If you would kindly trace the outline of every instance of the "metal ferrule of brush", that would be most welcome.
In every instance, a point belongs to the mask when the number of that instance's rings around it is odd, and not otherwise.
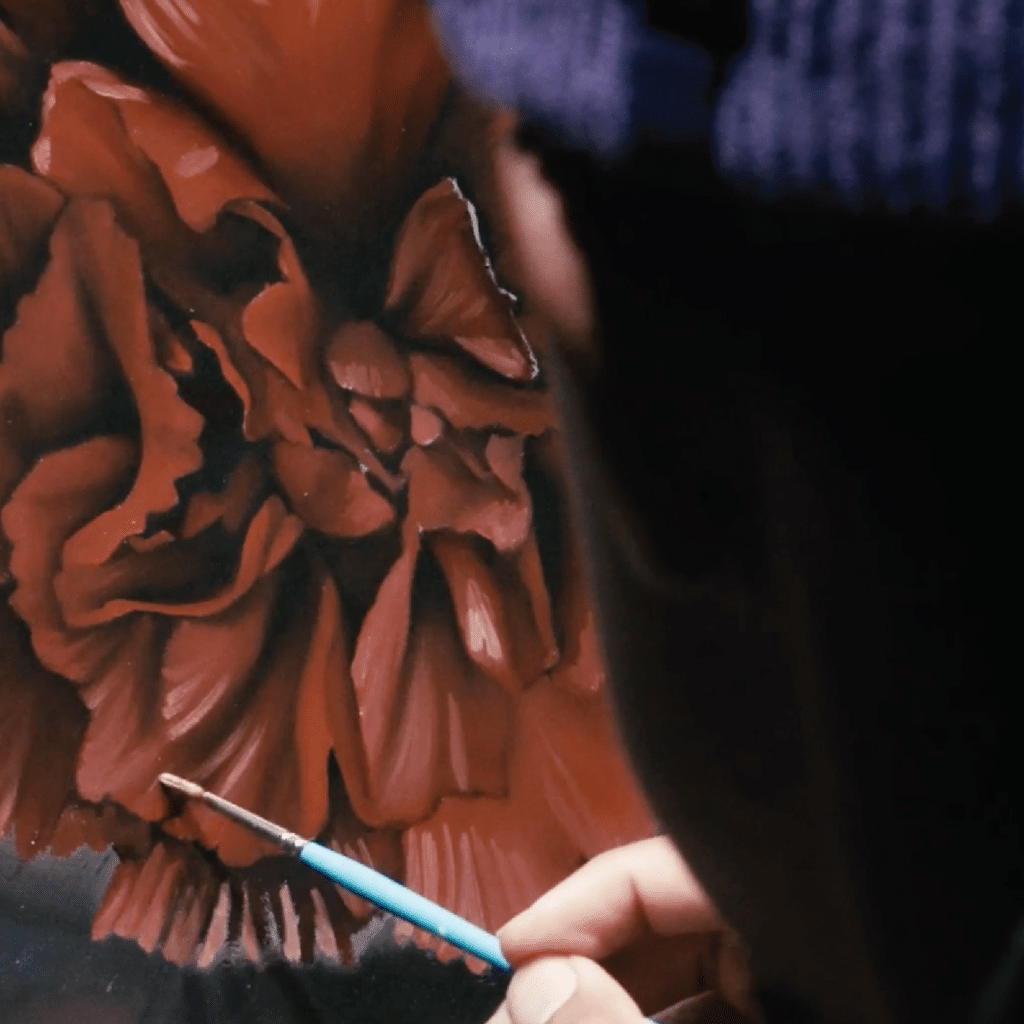
[[[273,823],[255,814],[228,802],[211,793],[205,792],[203,801],[238,823],[246,826],[274,843],[290,854],[297,856],[306,845],[308,840]]]

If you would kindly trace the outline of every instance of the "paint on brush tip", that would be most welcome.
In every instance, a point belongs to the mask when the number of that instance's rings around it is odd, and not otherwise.
[[[205,792],[202,787],[194,783],[169,773],[162,773],[159,777],[159,781],[164,787],[181,793],[191,798],[201,799]]]

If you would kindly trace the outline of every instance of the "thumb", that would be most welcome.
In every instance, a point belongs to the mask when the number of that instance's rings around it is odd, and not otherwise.
[[[595,962],[578,956],[565,957],[541,957],[527,964],[514,973],[504,1002],[488,1024],[596,1024],[647,1024],[637,1005],[617,982]]]

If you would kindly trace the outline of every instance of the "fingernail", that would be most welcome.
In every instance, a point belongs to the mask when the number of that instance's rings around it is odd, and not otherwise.
[[[578,978],[565,960],[547,958],[535,961],[516,973],[509,987],[507,1001],[513,1021],[517,1024],[547,1024],[559,1009],[566,1003],[576,990]]]

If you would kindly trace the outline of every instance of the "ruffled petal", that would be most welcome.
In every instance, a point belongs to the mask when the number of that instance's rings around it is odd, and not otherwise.
[[[314,430],[336,446],[345,449],[381,483],[394,494],[402,488],[403,480],[384,466],[342,401],[333,399],[320,381],[308,388],[298,389],[247,344],[239,331],[228,328],[223,332],[201,321],[191,321],[200,342],[215,354],[224,377],[238,394],[244,408],[243,427],[247,440],[280,439],[295,445],[313,446],[310,430]]]
[[[308,527],[331,537],[354,538],[377,532],[394,521],[395,513],[390,503],[372,489],[354,459],[345,451],[279,442],[272,448],[275,474],[294,511]]]
[[[93,429],[98,420],[118,407],[119,391],[116,363],[92,314],[87,289],[80,286],[84,254],[79,233],[83,211],[78,207],[60,216],[49,242],[47,262],[32,292],[18,304],[17,319],[4,336],[0,372],[0,502],[5,500],[11,488],[39,454]],[[45,252],[45,233],[62,206],[51,191],[41,184],[6,195],[13,208],[1,208],[10,258],[22,258],[30,266]],[[109,233],[95,240],[101,259],[111,261],[113,275],[118,273],[116,239]]]
[[[279,497],[270,496],[252,519],[240,548],[234,573],[224,582],[225,568],[235,564],[237,546],[233,538],[211,529],[186,542],[161,544],[151,550],[127,545],[113,558],[101,566],[69,564],[65,548],[65,566],[53,581],[67,625],[82,629],[112,621],[134,612],[153,612],[183,616],[210,616],[224,610],[282,562],[304,532],[301,520],[288,513]]]
[[[3,529],[13,545],[10,570],[17,584],[9,604],[29,627],[36,656],[45,667],[74,682],[85,682],[109,659],[113,659],[124,638],[124,623],[109,631],[69,632],[63,618],[53,583],[60,570],[64,543],[74,532],[124,496],[130,486],[137,459],[136,446],[125,439],[100,437],[43,457],[19,485],[2,512]]]
[[[358,794],[345,774],[355,809],[364,820],[376,825],[408,823],[424,818],[444,795],[462,792],[503,793],[511,708],[508,697],[469,660],[459,644],[450,606],[437,586],[436,568],[422,562],[415,532],[410,533],[402,556],[382,584],[375,603],[365,619],[357,641],[352,671],[365,764],[366,792]]]
[[[410,479],[408,519],[424,531],[451,529],[460,533],[475,533],[489,540],[500,552],[518,548],[526,541],[532,520],[532,509],[529,496],[524,484],[516,491],[511,490],[487,467],[473,465],[472,452],[459,452],[456,439],[426,448],[412,448],[402,464]]]
[[[140,241],[145,251],[167,255],[169,243],[188,241],[188,231],[200,234],[209,230],[227,204],[243,199],[275,203],[276,197],[209,127],[183,106],[156,93],[133,86],[108,69],[86,62],[66,62],[55,65],[44,101],[42,130],[33,150],[35,169],[72,195],[98,195],[110,198],[128,232]]]
[[[121,653],[125,663],[112,664],[81,689],[92,716],[79,762],[78,789],[91,800],[109,796],[151,821],[165,817],[169,808],[156,781],[158,767],[197,781],[303,834],[316,834],[326,819],[326,770],[328,747],[324,687],[331,678],[344,677],[343,657],[339,652],[341,621],[336,602],[309,615],[315,589],[298,603],[277,574],[266,577],[223,614],[202,619],[173,621],[151,616],[135,616],[133,631]],[[246,864],[271,850],[247,831],[197,805],[166,825],[171,834],[199,841],[228,864]]]
[[[510,386],[471,372],[455,359],[436,353],[412,353],[409,358],[413,381],[413,398],[419,405],[435,410],[456,429],[501,429],[529,435],[540,434],[555,427],[550,397],[546,392]]]
[[[464,649],[471,660],[511,694],[515,694],[556,663],[558,655],[550,622],[550,611],[541,605],[542,622],[536,620],[534,597],[520,575],[516,558],[498,555],[485,541],[442,531],[430,537],[429,545],[445,576],[459,625]]]
[[[294,582],[268,578],[235,609],[218,619],[180,623],[168,641],[162,672],[164,734],[168,745],[159,762],[172,770],[302,835],[316,835],[324,828],[328,815],[328,756],[331,744],[330,723],[340,712],[333,706],[346,698],[348,656],[341,611],[334,585],[322,570],[300,562],[292,571],[306,582],[296,594]],[[201,805],[190,804],[165,827],[175,836],[196,839],[228,865],[251,863],[261,846],[250,833]],[[211,664],[209,652],[219,646],[225,654]]]
[[[384,467],[337,392],[330,390],[320,363],[323,335],[320,310],[293,245],[280,221],[261,203],[274,205],[274,197],[218,137],[181,106],[130,85],[94,64],[66,63],[55,67],[45,106],[44,127],[33,153],[37,168],[70,192],[106,195],[130,234],[138,240],[150,277],[180,309],[189,311],[198,340],[216,354],[223,375],[243,402],[245,437],[252,441],[281,438],[295,444],[311,444],[311,430],[347,450],[394,494],[404,482]],[[235,222],[246,225],[248,249],[257,254],[268,248],[275,253],[273,268],[256,258],[248,272],[239,278],[238,242],[229,229]]]
[[[13,542],[12,570],[19,585],[10,603],[29,625],[39,660],[76,682],[91,716],[78,764],[78,791],[94,802],[110,797],[146,819],[157,820],[167,815],[166,802],[156,783],[157,767],[194,778],[308,835],[319,831],[327,817],[326,768],[329,745],[324,689],[328,678],[346,679],[339,606],[329,579],[312,583],[308,602],[295,603],[295,592],[279,591],[280,566],[299,534],[276,497],[268,500],[250,523],[232,584],[204,602],[157,605],[142,600],[107,601],[91,630],[66,625],[51,585],[67,533],[123,486],[123,468],[131,465],[133,453],[129,444],[102,438],[44,458],[17,489],[4,512],[4,525]],[[228,862],[250,862],[261,850],[250,834],[199,808],[176,823],[188,838],[197,838]],[[152,552],[129,552],[122,561],[141,561],[140,584],[160,578],[146,567],[148,558],[174,556],[174,543]],[[320,603],[321,613],[308,619],[307,603]],[[138,612],[155,610],[178,614],[176,619]]]
[[[511,298],[497,284],[479,238],[476,212],[453,179],[447,179],[423,194],[404,221],[396,246],[384,308],[401,324],[402,332],[412,340],[453,344],[500,376],[517,381],[531,381],[539,374],[537,361],[513,315]]]
[[[652,836],[657,826],[622,754],[611,712],[602,695],[583,697],[571,694],[549,680],[541,680],[524,695],[517,707],[516,739],[509,767],[510,787],[506,800],[446,798],[431,817],[410,827],[403,836],[409,886],[490,931],[494,931],[593,856],[610,848]],[[417,933],[417,941],[444,956],[456,955],[434,938]],[[410,926],[399,926],[398,936],[414,933]],[[530,822],[528,842],[523,833],[523,822]]]
[[[387,334],[371,321],[353,321],[343,325],[331,337],[325,356],[326,364],[339,387],[370,399],[401,399],[408,395],[411,383],[409,370]]]
[[[149,323],[137,246],[117,227],[110,206],[104,202],[73,202],[67,213],[68,231],[76,238],[77,289],[114,356],[131,392],[138,415],[141,458],[132,490],[122,502],[86,525],[69,542],[64,557],[68,564],[98,565],[107,560],[122,541],[145,531],[149,515],[169,510],[179,503],[175,482],[198,469],[203,461],[198,442],[204,419],[179,396],[174,378],[157,364]]]

